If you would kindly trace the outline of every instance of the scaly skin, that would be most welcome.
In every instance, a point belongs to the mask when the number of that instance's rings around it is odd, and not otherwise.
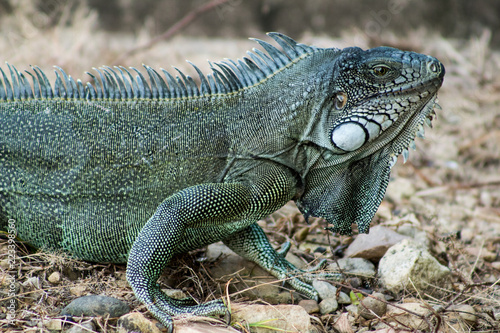
[[[0,220],[5,226],[8,219],[15,219],[19,237],[37,247],[62,250],[87,261],[127,263],[127,278],[137,298],[146,304],[153,315],[172,331],[172,317],[179,314],[218,315],[227,312],[221,300],[194,306],[192,300],[174,300],[162,293],[156,282],[173,255],[201,247],[221,240],[237,253],[253,261],[309,298],[317,299],[318,295],[310,283],[315,278],[336,279],[336,274],[299,271],[272,247],[256,222],[294,199],[305,216],[322,216],[332,225],[332,229],[343,234],[351,233],[351,223],[357,223],[360,232],[367,232],[372,218],[383,197],[395,158],[401,153],[407,158],[407,146],[413,146],[414,137],[423,133],[421,126],[432,118],[436,94],[443,81],[444,68],[438,60],[429,56],[382,47],[364,51],[358,48],[326,49],[302,45],[281,34],[269,34],[282,47],[281,51],[262,41],[256,41],[268,52],[255,51],[244,61],[219,63],[208,76],[200,73],[200,86],[180,72],[178,81],[166,73],[163,78],[153,69],[146,67],[149,83],[141,73],[134,78],[123,68],[99,70],[93,84],[85,86],[59,70],[57,80],[53,86],[37,67],[23,75],[10,65],[0,81]],[[28,75],[33,77],[34,84],[28,83]]]

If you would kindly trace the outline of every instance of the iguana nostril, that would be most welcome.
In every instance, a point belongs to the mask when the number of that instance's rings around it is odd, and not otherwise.
[[[443,64],[436,59],[433,59],[428,62],[427,67],[430,72],[440,75],[441,77],[444,76],[445,70]]]
[[[428,69],[432,72],[436,73],[438,69],[438,67],[434,61],[428,64]]]
[[[427,69],[429,73],[432,73],[437,75],[441,78],[443,78],[445,73],[445,69],[442,63],[438,60],[434,58],[430,58],[427,63]]]

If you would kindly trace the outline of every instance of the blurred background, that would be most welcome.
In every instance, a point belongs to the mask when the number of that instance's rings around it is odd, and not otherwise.
[[[314,0],[310,1],[294,0],[229,0],[218,1],[219,5],[207,14],[201,16],[184,30],[183,34],[200,37],[246,37],[269,31],[278,31],[298,37],[305,33],[333,36],[340,36],[341,32],[348,30],[361,31],[370,38],[377,38],[380,34],[390,32],[403,36],[414,30],[422,29],[440,34],[444,37],[459,38],[467,38],[480,35],[485,28],[492,31],[492,45],[498,46],[500,42],[500,2],[488,0],[469,1],[465,0],[424,1],[398,0],[363,0],[359,1],[345,0]],[[78,1],[56,0],[24,1],[0,0],[0,19],[16,14],[19,6],[32,6],[31,18],[35,27],[42,28],[57,24],[66,13],[66,5],[75,7],[84,3],[99,15],[94,24],[99,28],[112,32],[127,33],[136,33],[146,25],[152,34],[158,34],[169,28],[188,13],[211,2],[206,0],[170,0],[166,1],[148,0],[137,1],[129,0],[96,0]]]
[[[485,65],[484,59],[490,49],[497,49],[500,45],[500,2],[484,0],[473,1],[459,0],[430,1],[392,0],[335,1],[319,0],[172,0],[156,1],[110,0],[106,1],[92,0],[0,0],[0,60],[19,65],[37,64],[43,69],[56,64],[71,72],[81,73],[95,66],[112,65],[138,66],[143,63],[153,66],[176,66],[188,71],[192,70],[184,64],[186,59],[193,61],[203,69],[208,70],[207,59],[237,58],[243,56],[243,51],[255,46],[247,37],[265,38],[265,31],[280,31],[302,42],[324,47],[337,47],[358,46],[364,48],[385,45],[425,53],[442,52],[440,60],[444,62],[461,62],[460,71],[470,71],[481,80],[487,80],[493,74]],[[473,47],[475,55],[465,55],[463,47]]]

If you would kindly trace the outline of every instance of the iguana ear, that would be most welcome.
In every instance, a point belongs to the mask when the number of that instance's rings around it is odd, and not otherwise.
[[[351,224],[356,222],[360,233],[367,233],[372,219],[382,200],[389,181],[391,156],[380,151],[362,159],[351,162],[346,166],[345,164],[321,167],[317,167],[310,170],[305,179],[305,190],[302,196],[297,201],[297,205],[306,218],[312,216],[325,218],[328,223],[333,224],[332,230],[341,234],[352,234]]]

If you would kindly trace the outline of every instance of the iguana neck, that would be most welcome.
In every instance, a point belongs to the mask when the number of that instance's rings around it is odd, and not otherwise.
[[[236,97],[227,96],[223,102],[227,105],[234,104],[227,113],[233,117],[237,114],[238,119],[231,124],[233,133],[244,133],[235,139],[241,141],[238,150],[243,156],[271,160],[289,167],[303,177],[320,156],[320,147],[311,140],[314,135],[314,129],[321,120],[325,107],[333,107],[328,91],[331,83],[332,71],[332,60],[340,50],[334,49],[322,49],[322,50],[306,56],[296,61],[293,66],[288,66],[256,85],[240,92]],[[318,65],[325,63],[329,66]]]

